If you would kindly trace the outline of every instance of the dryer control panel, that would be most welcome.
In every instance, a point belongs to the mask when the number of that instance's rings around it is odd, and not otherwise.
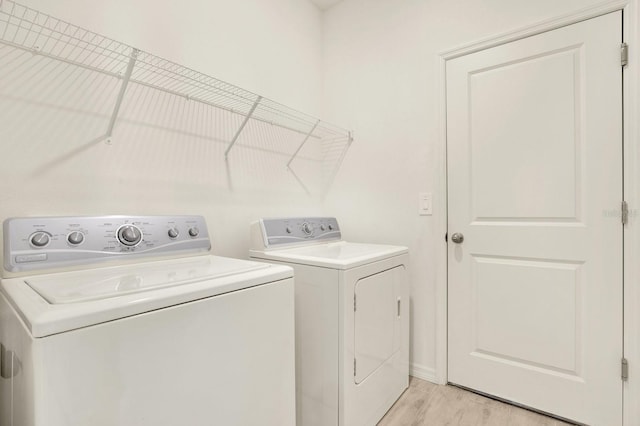
[[[206,222],[202,216],[101,216],[99,217],[59,217],[13,218],[5,220],[3,228],[4,236],[4,266],[7,271],[18,272],[87,264],[103,260],[120,259],[154,255],[159,256],[174,255],[210,250],[210,243]]]
[[[297,218],[262,219],[253,226],[258,226],[258,230],[262,234],[263,248],[284,245],[284,244],[307,243],[315,241],[340,240],[341,234],[337,219],[332,217],[301,217]]]

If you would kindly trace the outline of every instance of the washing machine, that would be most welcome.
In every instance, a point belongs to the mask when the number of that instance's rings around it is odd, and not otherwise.
[[[294,316],[293,270],[288,267],[211,255],[207,225],[201,216],[106,216],[98,217],[17,218],[4,221],[4,277],[0,285],[0,426],[125,426],[295,425]]]
[[[297,426],[372,426],[378,422],[408,386],[409,366],[409,287],[407,278],[408,248],[399,246],[353,243],[342,240],[340,228],[335,218],[288,218],[284,219],[263,219],[251,224],[251,246],[250,255],[252,259],[293,267],[295,274],[295,305]]]

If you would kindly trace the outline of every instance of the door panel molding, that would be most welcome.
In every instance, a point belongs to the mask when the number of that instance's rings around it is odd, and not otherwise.
[[[465,45],[447,50],[440,53],[438,56],[445,60],[449,60],[472,53],[516,41],[524,38],[553,30],[619,10],[625,10],[630,5],[636,2],[635,0],[615,0],[601,3],[592,7],[585,8],[511,31],[500,34],[475,41]]]

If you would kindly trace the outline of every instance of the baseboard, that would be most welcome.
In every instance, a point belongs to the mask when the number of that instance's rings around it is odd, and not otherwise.
[[[414,363],[410,365],[410,375],[414,377],[434,383],[438,383],[435,372],[435,368],[428,367]]]

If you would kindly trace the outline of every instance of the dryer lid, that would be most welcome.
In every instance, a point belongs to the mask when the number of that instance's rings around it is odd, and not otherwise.
[[[265,268],[269,266],[260,263],[243,261],[235,259],[207,256],[174,260],[170,262],[155,262],[109,268],[102,268],[58,274],[30,277],[24,281],[35,291],[51,304],[70,303],[115,297],[167,287],[187,284]]]

